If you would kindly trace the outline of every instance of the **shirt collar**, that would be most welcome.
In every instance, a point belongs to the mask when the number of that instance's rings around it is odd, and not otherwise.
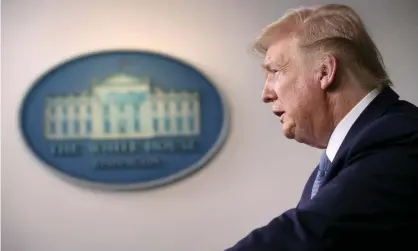
[[[380,92],[380,89],[375,89],[370,92],[350,111],[338,124],[331,135],[326,152],[327,156],[332,163],[343,141],[351,127],[357,119],[366,108]]]

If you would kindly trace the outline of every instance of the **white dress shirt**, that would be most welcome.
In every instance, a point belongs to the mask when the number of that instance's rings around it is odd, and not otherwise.
[[[346,116],[340,121],[335,129],[331,135],[326,152],[327,156],[331,162],[334,160],[335,156],[348,132],[352,126],[361,114],[379,93],[381,91],[378,89],[374,89],[365,96]]]

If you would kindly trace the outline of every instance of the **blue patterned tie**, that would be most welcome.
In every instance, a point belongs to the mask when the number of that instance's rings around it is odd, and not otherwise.
[[[325,150],[321,157],[318,170],[317,175],[312,188],[311,197],[312,198],[315,196],[319,189],[323,184],[323,183],[325,180],[326,175],[329,170],[329,168],[331,165],[331,163],[327,156]]]

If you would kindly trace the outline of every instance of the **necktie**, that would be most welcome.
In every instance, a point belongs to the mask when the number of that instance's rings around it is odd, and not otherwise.
[[[321,157],[318,169],[317,175],[312,188],[311,197],[312,198],[315,196],[319,189],[323,184],[325,180],[326,175],[329,170],[329,168],[331,165],[331,163],[327,156],[325,150]]]

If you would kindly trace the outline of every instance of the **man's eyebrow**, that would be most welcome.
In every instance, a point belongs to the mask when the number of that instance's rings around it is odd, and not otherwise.
[[[272,62],[264,63],[260,66],[263,68],[267,70],[271,70],[273,68],[271,67],[282,69],[286,67],[288,63],[289,62],[282,61],[284,62]]]

